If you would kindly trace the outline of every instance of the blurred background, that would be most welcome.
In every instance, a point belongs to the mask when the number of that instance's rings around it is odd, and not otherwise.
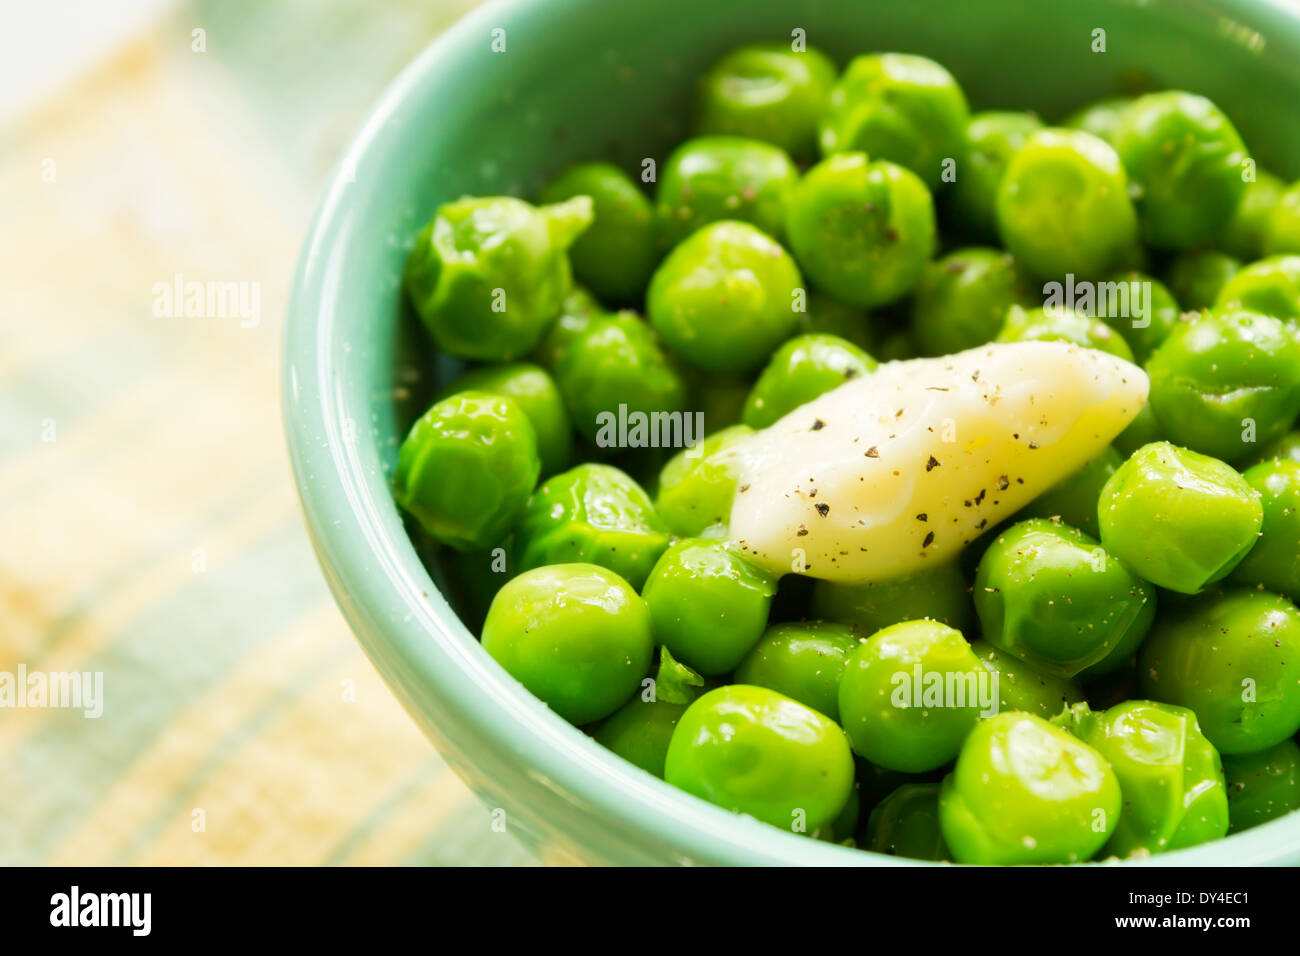
[[[278,364],[284,301],[304,231],[328,171],[379,91],[419,49],[473,5],[470,0],[48,0],[6,4],[0,15],[0,421],[0,674],[86,672],[103,675],[103,715],[96,720],[70,709],[0,707],[0,864],[521,864],[532,860],[444,766],[367,663],[329,597],[302,528],[280,427]],[[188,282],[241,284],[245,308],[226,317],[192,317],[165,305],[165,288]]]

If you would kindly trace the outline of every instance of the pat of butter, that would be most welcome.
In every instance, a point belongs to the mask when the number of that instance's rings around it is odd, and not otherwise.
[[[907,574],[956,557],[962,547],[1094,458],[1126,427],[1146,402],[1149,382],[1144,370],[1115,356],[1064,342],[990,344],[946,357],[893,362],[821,396],[725,451],[738,481],[729,524],[729,540],[752,562],[778,575],[793,572],[833,581],[863,583]]]

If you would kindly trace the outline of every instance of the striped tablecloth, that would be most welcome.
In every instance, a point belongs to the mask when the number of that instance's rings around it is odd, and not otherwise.
[[[116,53],[0,127],[0,631],[0,864],[511,864],[531,861],[439,760],[363,657],[325,589],[300,522],[281,433],[277,372],[284,301],[299,243],[329,166],[383,83],[473,1],[215,0],[170,5]],[[102,675],[102,716],[3,697],[21,673],[44,680],[67,674]],[[199,317],[166,306],[161,289],[181,281],[244,283],[259,311]]]

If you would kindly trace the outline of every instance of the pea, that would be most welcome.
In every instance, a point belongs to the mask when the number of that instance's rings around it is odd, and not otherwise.
[[[996,674],[999,697],[998,712],[1025,711],[1050,720],[1059,714],[1069,705],[1084,700],[1083,694],[1073,681],[1040,670],[982,640],[972,642],[972,648],[980,662],[990,674]]]
[[[940,785],[936,783],[904,784],[892,792],[873,809],[867,823],[867,849],[888,855],[920,860],[947,861],[952,859],[943,840],[939,819],[939,797]]]
[[[1165,274],[1166,285],[1184,310],[1203,310],[1213,307],[1223,287],[1240,269],[1242,265],[1237,259],[1216,250],[1197,250],[1184,253],[1175,258]]]
[[[395,500],[437,541],[460,551],[472,551],[498,544],[523,511],[540,472],[536,433],[523,409],[510,397],[466,390],[437,403],[416,421],[400,448],[393,483]]]
[[[827,55],[811,47],[795,52],[788,44],[749,44],[726,55],[700,79],[694,127],[697,133],[748,137],[772,143],[800,159],[810,159],[816,151],[817,122],[825,109],[837,70]]]
[[[839,686],[839,711],[854,751],[873,763],[894,770],[914,773],[936,769],[954,758],[980,717],[981,675],[987,686],[988,674],[959,631],[933,621],[918,620],[896,624],[876,632],[852,651]]]
[[[482,636],[483,649],[532,693],[571,723],[584,724],[610,715],[632,697],[649,668],[654,644],[651,618],[645,604],[628,583],[611,571],[587,563],[553,565],[524,572],[503,586],[489,609]]]
[[[1107,761],[1095,749],[1039,717],[1021,712],[1009,712],[980,723],[965,741],[953,772],[944,779],[940,793],[939,813],[942,836],[955,861],[981,865],[1004,865],[1081,862],[1092,858],[1108,840],[1121,817],[1122,798],[1118,779]]]
[[[812,282],[828,294],[854,307],[869,308],[898,300],[914,288],[935,246],[935,219],[932,199],[923,182],[909,170],[884,160],[869,161],[865,153],[842,153],[829,157],[810,169],[799,183],[792,197],[785,228],[791,247]]]
[[[830,825],[811,832],[812,838],[834,842],[851,847],[856,845],[854,835],[858,827],[861,811],[861,799],[860,788],[855,780],[848,800],[840,813]]]
[[[913,337],[922,354],[934,356],[960,352],[992,341],[1000,332],[1008,310],[1014,305],[1029,306],[1032,301],[1025,277],[1012,255],[992,248],[972,247],[956,250],[926,265],[914,295],[911,316]]]
[[[1107,352],[1132,362],[1133,354],[1126,341],[1108,325],[1098,319],[1087,317],[1070,308],[1058,307],[1027,309],[1013,305],[1007,313],[1004,324],[996,339],[1000,342],[1051,341],[1066,341],[1079,346]]]
[[[1229,310],[1242,309],[1256,312],[1282,319],[1300,319],[1300,255],[1278,255],[1262,259],[1244,267],[1231,276],[1221,288],[1215,302],[1215,308]]]
[[[511,197],[463,198],[440,207],[432,221],[418,235],[405,267],[404,283],[412,304],[440,352],[463,359],[503,361],[525,356],[537,343],[558,312],[571,286],[571,268],[565,251],[592,222],[592,199],[580,196],[557,205],[538,208]]]
[[[1103,852],[1120,857],[1143,856],[1196,845],[1225,836],[1229,823],[1229,809],[1220,756],[1201,731],[1196,714],[1186,708],[1149,701],[1132,700],[1100,712],[1091,712],[1085,703],[1062,717],[1065,726],[1104,757],[1114,770],[1124,797],[1124,810]]]
[[[899,622],[928,618],[958,630],[968,630],[974,619],[969,586],[957,562],[946,562],[915,573],[886,580],[856,584],[816,581],[813,591],[812,610],[817,617],[852,625],[861,634],[868,635]]]
[[[1113,446],[1126,459],[1143,446],[1164,440],[1164,433],[1148,401],[1138,412],[1130,423],[1113,441]]]
[[[1226,756],[1222,762],[1227,785],[1230,822],[1229,833],[1241,832],[1300,808],[1300,748],[1294,740],[1287,739],[1269,748],[1248,754]]]
[[[568,465],[573,451],[572,429],[562,399],[553,379],[544,369],[529,363],[513,363],[470,370],[458,377],[445,392],[450,393],[468,390],[504,395],[514,400],[532,424],[536,438],[543,476],[555,473]]]
[[[835,721],[839,721],[838,688],[849,654],[857,645],[857,638],[848,626],[828,622],[810,622],[778,624],[769,628],[736,668],[735,682],[773,689],[811,708]]]
[[[1263,520],[1259,539],[1232,573],[1231,580],[1236,583],[1259,586],[1285,595],[1294,600],[1300,600],[1300,463],[1288,460],[1274,459],[1264,461],[1246,470],[1243,475],[1246,482],[1259,493],[1263,512]]]
[[[1043,128],[1043,124],[1035,114],[1023,112],[990,111],[972,114],[966,128],[965,164],[957,171],[950,195],[950,210],[957,229],[983,241],[997,240],[996,201],[998,189],[1011,157],[1027,140],[1031,134]]]
[[[1285,184],[1277,177],[1263,170],[1257,170],[1253,181],[1246,184],[1242,197],[1233,214],[1220,231],[1215,244],[1229,255],[1248,262],[1261,258],[1265,254],[1265,247],[1271,219],[1286,188]]]
[[[1279,196],[1269,216],[1263,238],[1261,252],[1269,256],[1281,254],[1300,254],[1300,181],[1283,190]]]
[[[516,552],[521,570],[569,562],[593,563],[608,568],[628,581],[635,588],[640,588],[659,556],[669,545],[669,532],[643,489],[629,476],[613,466],[586,463],[546,480],[529,500],[516,528]]]
[[[1182,250],[1209,243],[1228,221],[1240,203],[1246,187],[1242,174],[1249,156],[1238,133],[1219,107],[1204,97],[1180,91],[1164,91],[1139,97],[1125,111],[1115,138],[1116,149],[1136,192],[1141,233],[1145,242],[1158,248]]]
[[[574,286],[564,300],[558,315],[532,354],[533,361],[553,374],[562,353],[579,334],[586,331],[597,318],[607,317],[609,313],[588,291],[580,286]]]
[[[942,66],[924,57],[897,52],[858,56],[851,61],[830,94],[828,108],[821,120],[819,141],[822,153],[860,152],[904,166],[919,176],[932,189],[941,183],[945,159],[951,163],[964,157],[966,128],[969,118],[968,101],[954,77]]]
[[[1052,675],[1069,678],[1103,659],[1135,630],[1143,636],[1151,625],[1155,609],[1155,591],[1094,540],[1076,529],[1043,519],[1029,519],[1008,529],[985,551],[977,571],[973,593],[983,635],[989,643]]]
[[[642,692],[594,727],[591,732],[596,741],[640,768],[662,779],[667,751],[675,727],[689,704],[704,692],[704,679],[690,668],[676,661],[666,647],[661,649],[661,661],[654,681],[642,681]]]
[[[736,486],[735,470],[725,452],[753,431],[747,425],[735,425],[709,436],[700,445],[680,451],[665,465],[660,477],[655,507],[673,534],[684,536],[698,536],[710,526],[728,524]]]
[[[789,198],[798,179],[798,170],[786,152],[775,146],[753,139],[725,136],[711,136],[687,140],[671,154],[660,173],[656,199],[656,211],[662,243],[668,247],[675,245],[703,226],[725,220],[748,222],[775,239],[782,237]]]
[[[1255,543],[1264,514],[1257,493],[1240,474],[1223,462],[1163,441],[1142,447],[1123,463],[1102,489],[1098,506],[1102,544],[1146,580],[1182,594],[1194,594],[1204,587],[1227,576]]]
[[[878,365],[872,357],[850,342],[831,335],[802,335],[789,340],[776,351],[760,375],[747,399],[743,415],[744,424],[755,429],[765,428],[796,408],[852,379],[869,374]]]
[[[668,345],[699,368],[722,373],[746,372],[759,366],[796,327],[795,298],[802,295],[801,277],[795,262],[776,241],[746,222],[722,221],[703,227],[675,247],[652,277],[647,303],[649,320]]]
[[[1188,708],[1195,712],[1205,735],[1222,755],[1251,753],[1274,746],[1300,731],[1300,612],[1289,600],[1269,592],[1250,589],[1205,594],[1178,607],[1175,613],[1163,615],[1140,651],[1138,672],[1143,697]]]
[[[583,330],[575,334],[561,354],[555,369],[555,378],[574,427],[591,442],[600,445],[605,443],[602,433],[623,405],[628,414],[636,413],[648,420],[657,413],[673,413],[685,408],[686,387],[682,377],[650,327],[632,312],[621,312],[616,315],[595,319]]]
[[[1069,273],[1085,278],[1098,277],[1122,267],[1137,239],[1137,216],[1128,195],[1127,177],[1114,149],[1101,139],[1081,131],[1050,128],[1035,132],[1011,158],[1000,184],[996,204],[998,231],[1004,245],[1028,271],[1044,278],[1060,278]]]
[[[693,702],[679,721],[668,750],[664,777],[669,783],[710,802],[787,830],[811,832],[831,824],[839,816],[853,791],[854,767],[849,747],[840,728],[825,716],[772,690],[736,684],[714,689]]]
[[[731,672],[758,641],[766,628],[772,598],[776,592],[776,581],[727,548],[725,542],[694,538],[680,540],[664,551],[646,579],[643,594],[655,623],[656,638],[679,659],[704,675],[716,675]]]
[[[1256,464],[1277,459],[1288,461],[1300,462],[1300,431],[1292,431],[1265,445],[1250,463]]]
[[[590,227],[575,240],[568,253],[574,274],[600,297],[612,302],[633,302],[641,297],[658,258],[656,227],[653,207],[635,181],[622,170],[610,163],[592,162],[571,167],[550,183],[539,196],[544,203],[556,203],[584,195],[592,197],[594,220]]]
[[[1166,340],[1179,323],[1181,311],[1178,303],[1166,287],[1150,275],[1135,270],[1131,270],[1112,276],[1101,284],[1101,290],[1118,288],[1117,299],[1118,309],[1112,309],[1109,301],[1105,312],[1098,311],[1097,315],[1120,335],[1129,347],[1136,362],[1144,362],[1156,348]],[[1122,307],[1126,301],[1129,307]]]
[[[1100,100],[1071,114],[1061,125],[1068,128],[1081,130],[1099,138],[1114,146],[1124,112],[1133,101],[1129,97],[1117,97]]]
[[[1102,454],[1084,464],[1075,474],[1037,498],[1018,513],[1020,518],[1039,518],[1058,519],[1066,525],[1077,528],[1094,538],[1100,537],[1097,507],[1101,490],[1124,460],[1113,447],[1108,447]]]
[[[1241,460],[1255,450],[1257,442],[1266,442],[1287,433],[1300,410],[1300,340],[1284,322],[1272,317],[1238,309],[1212,312],[1177,327],[1145,364],[1150,378],[1150,403],[1166,435],[1175,443],[1230,462]]]

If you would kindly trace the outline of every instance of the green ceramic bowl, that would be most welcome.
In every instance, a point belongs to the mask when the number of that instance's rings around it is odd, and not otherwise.
[[[307,240],[293,290],[285,342],[284,407],[293,464],[310,534],[332,590],[371,660],[435,745],[489,807],[504,809],[507,828],[550,860],[638,864],[660,863],[884,865],[902,862],[789,834],[697,801],[611,755],[538,702],[482,651],[417,556],[387,487],[401,434],[426,399],[437,370],[403,301],[399,279],[409,242],[439,203],[464,194],[531,193],[568,162],[602,156],[636,169],[642,157],[662,157],[683,134],[693,80],[716,56],[745,41],[789,37],[796,28],[841,61],[869,50],[903,50],[933,56],[956,73],[976,107],[1033,107],[1050,120],[1099,97],[1148,86],[1174,86],[1206,93],[1226,108],[1263,165],[1291,178],[1299,176],[1300,8],[1256,0],[1059,0],[1034,6],[1014,0],[932,0],[924,4],[870,4],[848,0],[660,0],[653,3],[612,3],[607,0],[530,0],[485,5],[438,39],[391,85],[354,141],[335,176]],[[1299,814],[1213,844],[1154,858],[1159,864],[1300,863]],[[1105,28],[1107,53],[1091,53],[1095,28]]]

